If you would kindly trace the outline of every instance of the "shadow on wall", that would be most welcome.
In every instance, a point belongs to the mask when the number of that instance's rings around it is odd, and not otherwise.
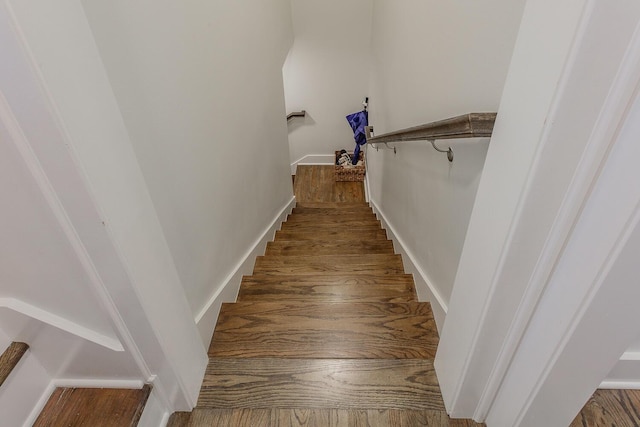
[[[288,132],[291,133],[300,128],[311,125],[315,125],[316,121],[313,118],[308,111],[307,111],[304,117],[294,117],[287,121],[288,128]]]

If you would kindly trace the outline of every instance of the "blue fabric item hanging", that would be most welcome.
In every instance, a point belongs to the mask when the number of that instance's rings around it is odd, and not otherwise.
[[[368,112],[365,110],[359,112],[348,115],[346,118],[354,133],[354,137],[356,144],[352,161],[354,165],[358,162],[361,145],[364,145],[366,142],[366,138],[365,127],[368,126]]]

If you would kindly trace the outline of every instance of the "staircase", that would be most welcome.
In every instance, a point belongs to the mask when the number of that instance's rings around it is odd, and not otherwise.
[[[265,255],[257,258],[253,275],[243,278],[237,302],[223,305],[209,350],[210,359],[197,406],[192,413],[175,413],[168,426],[367,426],[424,426],[475,425],[466,421],[450,420],[445,412],[433,366],[438,337],[430,303],[417,301],[412,276],[404,274],[402,262],[369,206],[365,202],[347,203],[299,203],[267,248]]]

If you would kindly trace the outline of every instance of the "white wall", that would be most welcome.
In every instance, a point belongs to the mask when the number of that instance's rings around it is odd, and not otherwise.
[[[7,117],[8,111],[0,106],[0,197],[4,205],[0,213],[0,263],[0,308],[9,306],[13,310],[23,308],[41,311],[44,315],[61,317],[109,340],[118,341],[105,312],[92,288],[90,280],[39,186],[36,178],[30,170],[29,160],[34,161],[33,157],[24,158],[19,149],[29,149],[23,146],[10,135],[7,125],[11,126],[11,117]]]
[[[450,2],[410,0],[396,1],[375,0],[373,9],[372,46],[373,63],[370,90],[371,123],[378,134],[471,112],[497,111],[498,106],[519,23],[524,1],[487,0],[478,2]],[[448,162],[445,155],[434,151],[427,141],[399,145],[395,156],[391,150],[368,150],[370,198],[387,220],[423,275],[415,278],[421,298],[430,298],[440,329],[448,305],[470,215],[488,147],[487,138],[449,142],[440,140],[439,145],[444,148],[450,143],[455,155],[453,163]]]
[[[292,40],[289,2],[285,0],[230,1],[173,3],[83,0],[83,4],[170,249],[194,318],[207,309],[208,301],[221,290],[236,264],[292,197],[282,77],[282,66]],[[213,329],[209,324],[209,333],[202,340],[207,344]]]
[[[133,380],[136,385],[149,381],[162,397],[163,406],[168,410],[187,410],[195,405],[207,361],[207,357],[165,239],[116,103],[83,9],[79,2],[70,0],[53,4],[36,0],[15,2],[2,2],[0,16],[3,21],[3,58],[12,67],[4,67],[0,77],[0,85],[8,113],[3,116],[3,124],[12,123],[12,137],[24,147],[23,158],[30,158],[31,172],[38,180],[40,189],[89,281],[73,283],[78,290],[67,296],[69,300],[81,305],[85,296],[82,286],[90,286],[99,299],[122,348],[117,354],[98,353],[77,338],[80,334],[75,331],[73,340],[55,340],[51,321],[42,328],[38,321],[8,320],[15,334],[26,334],[35,342],[41,335],[48,339],[47,345],[33,347],[33,354],[41,359],[68,347],[67,357],[43,365],[55,369],[54,379],[85,380],[87,385],[95,380]],[[93,373],[101,378],[86,378]]]
[[[472,215],[435,364],[447,409],[455,417],[471,417],[501,425],[567,425],[566,414],[579,408],[597,384],[611,367],[599,363],[604,355],[623,351],[604,344],[606,336],[617,334],[599,327],[591,340],[592,348],[574,357],[572,369],[554,376],[555,383],[546,395],[554,404],[547,400],[530,411],[532,402],[543,402],[541,387],[556,363],[564,345],[573,340],[574,324],[565,329],[560,321],[565,316],[581,316],[588,308],[583,287],[594,285],[578,277],[585,271],[605,267],[592,259],[600,243],[583,244],[580,260],[572,269],[573,275],[553,284],[562,252],[566,250],[603,161],[614,143],[637,87],[637,23],[640,10],[636,2],[620,2],[613,9],[607,1],[565,0],[527,2],[485,166]],[[545,328],[536,328],[535,340],[540,345],[520,351],[521,343],[542,300],[547,301],[547,311],[538,315],[545,320]],[[522,360],[528,358],[529,363],[519,363],[507,389],[504,375],[513,367],[514,354]],[[604,227],[618,222],[605,220],[600,226],[585,229],[599,242],[598,233],[607,233]],[[618,315],[603,316],[602,326]],[[548,286],[558,287],[553,291],[547,297]],[[625,330],[620,336],[631,342]],[[550,322],[552,314],[559,323]],[[566,377],[573,372],[574,381]],[[629,53],[630,43],[636,48]]]
[[[352,130],[345,119],[345,115],[362,110],[362,102],[367,95],[370,66],[370,45],[372,0],[352,0],[348,1],[334,0],[319,1],[309,0],[292,0],[292,6],[295,41],[283,68],[287,112],[306,110],[307,118],[295,118],[289,121],[290,163],[311,161],[312,155],[331,155],[328,161],[332,162],[334,150],[345,148],[350,151],[355,147]]]

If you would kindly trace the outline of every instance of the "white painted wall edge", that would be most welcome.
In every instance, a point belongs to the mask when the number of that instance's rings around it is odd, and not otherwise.
[[[138,423],[138,427],[165,427],[171,414],[163,407],[161,399],[160,400],[152,388],[144,408],[142,414]]]
[[[292,197],[289,202],[284,205],[279,213],[246,253],[227,277],[222,285],[212,294],[207,302],[195,318],[196,323],[201,336],[202,341],[208,350],[212,334],[221,306],[223,302],[235,302],[243,275],[248,275],[252,274],[253,269],[256,257],[263,254],[267,243],[273,239],[276,231],[280,228],[281,224],[287,217],[295,206],[296,202],[295,197]]]
[[[23,427],[33,426],[40,413],[45,406],[49,398],[55,389],[56,387],[53,381],[50,381],[46,388],[43,391],[37,402],[34,406],[29,415],[26,421],[24,422]]]
[[[304,156],[291,164],[291,174],[295,176],[297,165],[333,165],[335,161],[334,158],[334,154],[310,154]]]
[[[7,298],[0,298],[0,308],[4,308],[9,309],[57,328],[107,348],[111,350],[120,352],[125,350],[119,340],[109,337],[62,317],[48,311],[24,302],[18,299],[6,297]]]
[[[417,294],[420,301],[430,301],[439,334],[445,319],[448,308],[444,299],[433,285],[433,281],[429,277],[420,265],[411,251],[407,249],[402,238],[398,235],[393,226],[386,218],[383,212],[373,200],[368,201],[381,222],[383,228],[388,232],[388,236],[393,242],[395,250],[401,254],[405,271],[413,274]]]

